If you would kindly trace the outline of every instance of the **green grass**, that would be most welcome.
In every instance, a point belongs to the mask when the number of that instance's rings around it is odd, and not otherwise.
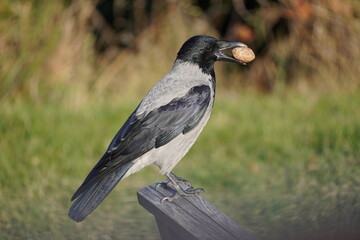
[[[314,96],[291,94],[284,96],[276,95],[266,96],[246,94],[239,96],[218,96],[212,117],[195,145],[174,170],[177,174],[189,180],[197,187],[204,187],[206,191],[203,196],[261,239],[308,239],[314,234],[320,239],[329,239],[360,230],[360,93],[356,92],[351,94],[342,93]],[[112,103],[94,101],[84,106],[75,108],[67,105],[36,105],[22,100],[12,104],[0,105],[0,170],[0,239],[159,239],[158,233],[152,216],[138,205],[136,195],[138,189],[164,179],[155,168],[150,167],[124,180],[94,213],[83,223],[77,224],[66,216],[70,203],[70,198],[91,168],[97,161],[118,129],[136,106],[137,101]]]

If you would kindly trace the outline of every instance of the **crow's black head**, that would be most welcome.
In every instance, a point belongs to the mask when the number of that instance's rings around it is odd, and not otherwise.
[[[231,49],[237,47],[243,47],[247,45],[239,42],[218,40],[213,37],[202,35],[198,35],[193,37],[192,37],[186,41],[178,52],[177,59],[179,59],[186,62],[190,62],[199,65],[199,67],[206,71],[212,71],[214,62],[217,61],[227,61],[240,63],[245,64],[240,61],[236,59],[221,52],[221,50]]]

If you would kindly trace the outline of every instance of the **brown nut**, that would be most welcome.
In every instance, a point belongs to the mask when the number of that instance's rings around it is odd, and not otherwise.
[[[240,61],[246,63],[253,61],[255,59],[255,55],[251,48],[245,47],[237,47],[232,49],[232,53],[234,57],[235,58]]]

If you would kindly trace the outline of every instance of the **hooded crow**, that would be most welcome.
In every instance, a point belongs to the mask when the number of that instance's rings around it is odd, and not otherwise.
[[[214,61],[227,61],[246,64],[221,52],[223,50],[247,46],[239,42],[218,40],[211,36],[198,35],[187,40],[180,49],[171,71],[155,84],[121,128],[115,136],[104,154],[75,193],[71,200],[75,200],[69,211],[69,217],[78,222],[84,220],[105,198],[121,179],[125,178],[145,167],[151,165],[159,166],[161,174],[166,175],[169,181],[168,186],[174,189],[177,195],[191,196],[199,193],[200,189],[195,189],[185,180],[170,172],[195,142],[210,116],[214,102],[216,83],[214,69]],[[185,190],[178,185],[181,181],[190,187]]]

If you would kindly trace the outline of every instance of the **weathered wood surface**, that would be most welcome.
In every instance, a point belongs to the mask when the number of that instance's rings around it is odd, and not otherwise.
[[[254,240],[255,238],[249,233],[244,230],[232,220],[200,196],[192,197],[179,197],[171,202],[167,201],[161,203],[161,199],[167,196],[173,196],[174,191],[161,185],[156,190],[155,188],[157,184],[153,184],[138,191],[138,201],[144,208],[154,215],[157,223],[162,240],[176,240],[180,239],[189,240],[195,239],[208,240]]]

